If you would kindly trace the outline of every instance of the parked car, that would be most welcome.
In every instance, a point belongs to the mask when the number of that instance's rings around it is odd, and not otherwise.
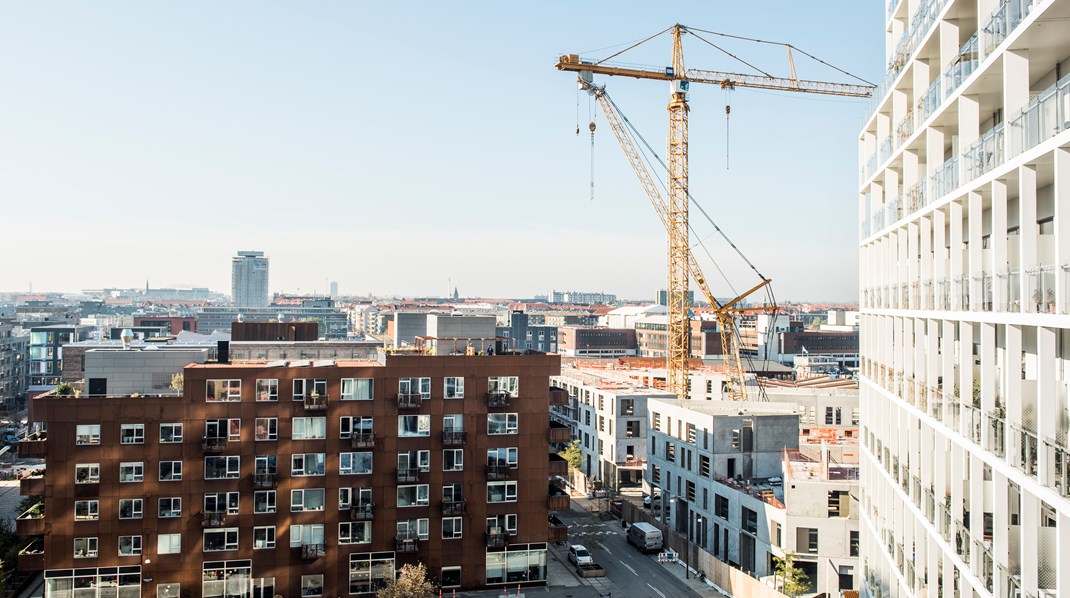
[[[643,505],[646,507],[651,507],[652,502],[661,500],[661,496],[660,492],[656,491],[651,495],[644,495],[643,500]]]
[[[593,559],[589,551],[582,545],[575,544],[569,547],[568,557],[571,562],[577,565],[586,565],[593,564]]]

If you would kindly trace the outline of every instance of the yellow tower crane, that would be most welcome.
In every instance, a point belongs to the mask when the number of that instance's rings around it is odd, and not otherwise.
[[[807,80],[796,78],[791,45],[786,44],[791,76],[787,78],[775,77],[763,71],[758,75],[685,68],[681,38],[688,33],[717,48],[694,32],[722,35],[677,24],[605,59],[589,60],[574,54],[561,55],[556,65],[559,70],[578,73],[579,86],[597,99],[627,157],[666,229],[669,238],[668,327],[667,388],[683,400],[689,397],[688,361],[690,354],[690,329],[688,292],[692,278],[715,311],[721,334],[728,397],[735,400],[747,399],[744,376],[735,327],[735,306],[746,297],[768,285],[772,281],[765,279],[735,299],[723,304],[713,296],[692,254],[689,243],[688,128],[688,89],[691,82],[714,84],[726,89],[738,87],[864,98],[871,96],[875,86]],[[668,200],[664,200],[632,142],[603,86],[594,85],[594,74],[666,81],[670,83],[668,151]],[[609,63],[610,59],[669,31],[672,32],[672,65],[661,69]]]

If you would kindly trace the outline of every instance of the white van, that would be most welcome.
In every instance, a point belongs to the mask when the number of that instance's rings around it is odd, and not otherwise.
[[[650,523],[640,522],[631,525],[628,530],[627,537],[629,543],[637,547],[643,553],[658,552],[663,548],[663,536],[661,531]]]

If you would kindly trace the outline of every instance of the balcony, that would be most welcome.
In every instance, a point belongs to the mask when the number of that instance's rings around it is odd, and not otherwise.
[[[255,473],[253,479],[253,486],[257,489],[272,489],[278,486],[278,473]]]
[[[549,405],[568,405],[569,394],[567,390],[553,386],[551,386],[549,390]]]
[[[420,470],[417,468],[398,468],[396,471],[396,479],[398,483],[411,482],[416,482],[420,481]]]
[[[419,538],[415,535],[398,535],[395,539],[395,548],[396,552],[407,553],[417,552],[419,549]]]
[[[442,442],[443,440],[443,446],[451,447],[464,446],[466,439],[466,432],[459,430],[447,430],[443,432]]]
[[[568,443],[572,440],[570,427],[556,422],[550,422],[548,430],[548,440],[552,443]]]
[[[47,437],[34,435],[19,441],[17,448],[18,454],[20,458],[45,458],[47,450]]]
[[[20,496],[43,496],[45,493],[45,479],[44,475],[33,475],[20,479]]]
[[[16,520],[16,533],[21,536],[26,536],[41,535],[45,533],[44,503],[40,502],[18,516]]]
[[[509,392],[494,391],[486,393],[486,403],[488,408],[504,408],[509,406],[511,397]]]
[[[399,393],[397,396],[398,409],[418,409],[422,403],[422,396],[418,393],[406,393],[408,394]]]
[[[553,542],[565,542],[568,538],[568,526],[556,516],[550,515],[548,519],[549,534],[548,541]]]
[[[511,475],[512,469],[509,465],[501,464],[493,464],[487,466],[487,480],[508,480]]]
[[[548,495],[548,510],[555,511],[569,510],[571,507],[571,502],[569,494],[563,490],[555,486],[551,485]]]
[[[568,461],[559,455],[555,454],[549,454],[549,474],[552,475],[566,476],[568,473]]]
[[[352,433],[350,438],[351,442],[351,448],[357,449],[360,448],[374,448],[375,444],[375,439],[373,433],[367,432],[369,433]]]
[[[226,511],[202,511],[202,527],[221,527],[225,525],[227,515]]]
[[[221,453],[227,449],[228,441],[227,437],[204,437],[202,444],[202,448],[205,453]]]
[[[458,500],[443,500],[441,504],[443,515],[464,515],[466,508],[466,501],[462,499]]]
[[[499,531],[489,531],[485,533],[486,541],[486,546],[489,548],[505,548],[508,544],[508,535]]]
[[[350,518],[353,520],[369,520],[373,519],[374,513],[373,505],[370,501],[366,503],[359,503],[351,506],[350,511]]]
[[[42,538],[35,538],[18,552],[17,570],[26,572],[39,571],[44,570],[44,547]]]
[[[316,560],[325,556],[325,544],[303,544],[301,548],[301,557],[305,560]]]
[[[303,400],[304,409],[312,411],[326,410],[328,401],[328,395],[310,394],[312,395],[306,395]]]

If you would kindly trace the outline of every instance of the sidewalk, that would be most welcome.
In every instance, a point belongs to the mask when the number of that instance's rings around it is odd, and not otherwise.
[[[719,598],[723,596],[730,596],[729,594],[720,592],[707,582],[701,581],[697,578],[697,572],[692,567],[690,578],[686,578],[684,563],[679,560],[675,562],[670,562],[660,563],[665,570],[676,577],[693,591],[704,597],[714,597]]]

